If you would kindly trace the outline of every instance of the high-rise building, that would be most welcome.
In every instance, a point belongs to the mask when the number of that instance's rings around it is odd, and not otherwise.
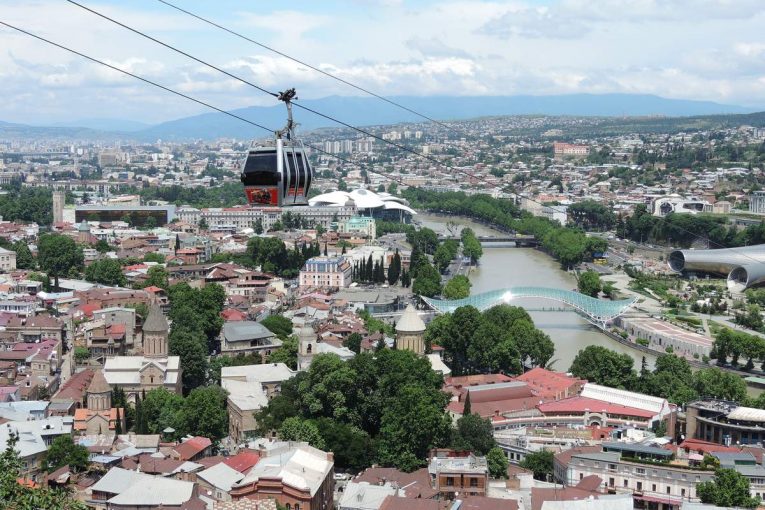
[[[54,191],[52,195],[53,211],[53,222],[54,224],[63,222],[63,213],[65,202],[65,193],[61,191]]]
[[[765,214],[765,191],[755,191],[749,195],[749,211],[753,213],[760,214]]]

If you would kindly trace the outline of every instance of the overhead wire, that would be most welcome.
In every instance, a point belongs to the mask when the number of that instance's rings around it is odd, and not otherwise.
[[[308,68],[323,75],[367,94],[394,106],[451,131],[462,132],[459,128],[447,124],[432,117],[417,111],[400,103],[347,80],[298,58],[292,56],[273,47],[253,39],[241,33],[215,22],[210,19],[180,7],[166,0],[156,0],[159,2],[178,11],[186,14],[194,18],[217,28],[255,45]]]
[[[274,130],[258,123],[186,94],[134,73],[127,71],[101,60],[64,45],[51,40],[6,22],[0,20],[1,25],[78,56],[100,65],[151,85],[160,89],[196,103],[235,119],[266,131],[274,134]],[[331,153],[319,147],[307,144],[311,149],[335,159],[351,164],[360,164],[351,161],[345,158]],[[406,185],[403,180],[387,175],[372,168],[366,170],[373,173],[402,185]]]
[[[272,132],[273,130],[240,116],[224,110],[138,75],[134,74],[70,48],[0,20],[2,25],[107,67],[172,93],[259,128]],[[404,145],[393,142],[362,128],[357,127],[298,103],[292,103],[297,107],[332,121],[404,151],[471,178],[492,185],[494,185],[485,178],[447,164],[431,156],[424,154]],[[72,4],[79,7],[165,47],[274,97],[279,95],[196,57],[188,53],[81,4],[73,0],[66,0]],[[314,150],[350,164],[356,163],[319,148],[311,146]],[[545,207],[545,204],[531,198],[525,197],[514,191],[509,191],[510,194],[541,206]],[[705,237],[675,224],[674,228],[698,238]],[[403,182],[381,172],[372,170],[372,172],[385,178],[403,184]],[[707,242],[722,248],[728,248],[706,237]],[[742,252],[743,256],[754,261],[759,261]],[[666,221],[666,217],[659,220]]]

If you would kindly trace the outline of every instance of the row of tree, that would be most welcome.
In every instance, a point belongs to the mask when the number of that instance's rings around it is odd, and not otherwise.
[[[467,216],[489,224],[499,229],[510,232],[518,232],[533,235],[541,242],[541,247],[560,262],[562,266],[568,268],[592,258],[594,254],[605,252],[608,247],[607,241],[598,237],[588,237],[579,227],[565,227],[554,221],[522,211],[510,201],[505,199],[497,199],[484,194],[470,195],[460,192],[439,193],[411,187],[401,193],[417,208],[454,215]]]
[[[600,346],[588,346],[576,355],[569,370],[574,376],[609,387],[620,388],[665,398],[672,403],[683,405],[702,396],[736,401],[742,403],[746,402],[746,383],[736,374],[723,371],[715,367],[704,368],[693,373],[687,360],[672,354],[663,354],[658,357],[653,371],[649,370],[644,360],[639,373],[634,368],[634,360],[627,354],[621,354]]]

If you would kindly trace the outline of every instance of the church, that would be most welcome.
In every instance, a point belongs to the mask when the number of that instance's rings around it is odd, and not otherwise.
[[[86,392],[86,398],[87,408],[76,409],[74,419],[74,430],[81,434],[89,435],[102,434],[116,434],[126,430],[125,413],[124,408],[113,408],[111,400],[112,391],[101,370],[97,370]]]
[[[178,394],[182,393],[182,386],[180,360],[179,356],[168,356],[168,347],[169,325],[159,306],[153,304],[143,326],[143,355],[137,356],[118,356],[107,359],[104,366],[103,374],[110,388],[119,387],[124,390],[129,400],[133,401],[138,393],[161,387]]]

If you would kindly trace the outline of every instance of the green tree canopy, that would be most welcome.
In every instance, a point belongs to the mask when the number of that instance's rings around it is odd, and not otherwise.
[[[45,455],[43,467],[45,471],[51,472],[63,466],[68,465],[73,471],[77,472],[85,470],[89,464],[89,453],[87,448],[83,446],[75,444],[70,435],[62,435],[54,439],[47,451]]]
[[[441,276],[437,269],[433,267],[430,263],[426,260],[420,264],[417,270],[417,274],[414,280],[412,288],[412,292],[421,296],[428,297],[433,297],[441,293]]]
[[[633,367],[634,361],[629,355],[617,353],[601,346],[591,345],[579,351],[572,363],[570,371],[574,376],[584,379],[594,383],[616,388],[629,388],[636,376]]]
[[[16,252],[16,267],[19,269],[34,269],[36,265],[36,262],[27,244],[22,241],[18,241],[12,244],[11,249]]]
[[[296,416],[285,419],[279,430],[279,438],[285,441],[300,441],[307,442],[314,447],[322,450],[326,448],[324,439],[320,433],[316,424],[309,420],[303,420]]]
[[[90,282],[97,283],[109,286],[126,286],[127,280],[122,271],[122,267],[116,259],[105,258],[94,261],[87,266],[85,272],[85,279]]]
[[[448,281],[443,290],[443,297],[446,299],[462,299],[468,297],[470,294],[471,283],[467,276],[461,275],[456,275]]]
[[[508,470],[509,464],[507,456],[503,450],[499,447],[495,446],[488,452],[486,456],[489,473],[490,476],[495,479],[502,479],[508,477]]]
[[[285,338],[292,334],[293,330],[293,324],[291,320],[279,315],[270,315],[261,321],[261,324],[274,334],[281,338]]]
[[[748,479],[734,469],[720,468],[715,471],[715,476],[713,480],[697,484],[697,494],[703,503],[706,503],[721,507],[734,507],[753,508],[757,507],[760,502],[760,498],[752,498],[750,494],[750,483]]]
[[[543,449],[536,452],[528,453],[520,463],[519,466],[529,470],[533,473],[535,479],[546,481],[550,481],[553,475],[554,463],[554,456],[552,451]]]
[[[55,234],[44,234],[40,236],[38,244],[38,263],[43,270],[56,279],[56,286],[59,277],[64,277],[70,275],[75,276],[82,270],[84,259],[82,250],[71,237]]]
[[[452,448],[459,450],[468,450],[472,451],[477,455],[486,455],[496,444],[493,434],[493,427],[489,418],[482,418],[480,415],[467,412],[457,420],[457,425],[452,438]]]
[[[602,290],[602,286],[599,275],[596,271],[588,270],[579,275],[578,280],[578,290],[583,294],[593,297],[597,297]]]

